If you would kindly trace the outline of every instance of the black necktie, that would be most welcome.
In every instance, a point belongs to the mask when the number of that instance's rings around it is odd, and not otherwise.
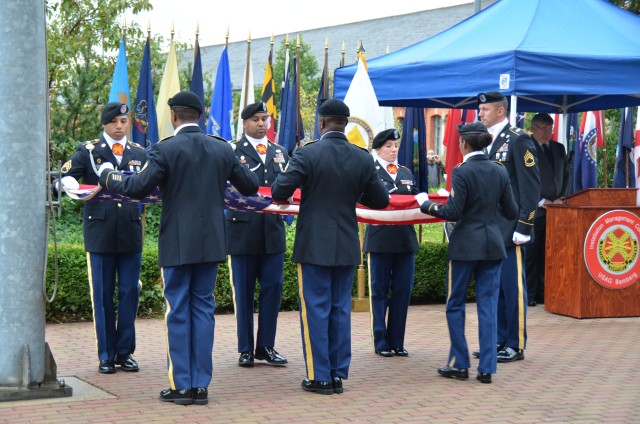
[[[553,167],[553,157],[552,155],[548,144],[543,144],[542,147],[545,154],[550,165]]]

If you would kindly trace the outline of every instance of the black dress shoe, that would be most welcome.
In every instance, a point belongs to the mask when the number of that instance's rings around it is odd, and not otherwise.
[[[172,402],[176,404],[183,405],[189,405],[194,403],[193,395],[191,389],[177,390],[168,389],[160,391],[159,399],[164,402]]]
[[[378,355],[385,357],[390,357],[394,355],[394,353],[389,349],[375,349],[375,353]]]
[[[116,372],[114,360],[101,360],[99,364],[99,373],[106,374],[111,374]]]
[[[497,362],[504,363],[511,362],[524,359],[524,351],[521,349],[513,349],[509,347],[505,347],[497,353]]]
[[[135,372],[139,371],[139,367],[137,363],[131,354],[121,356],[117,355],[115,359],[115,364],[119,365],[123,371],[130,372]]]
[[[333,377],[332,380],[333,393],[334,393],[338,394],[343,393],[343,383],[341,378],[339,377]]]
[[[464,380],[468,380],[468,369],[461,369],[450,367],[444,367],[438,369],[438,374],[442,375],[443,377]]]
[[[397,356],[405,357],[409,355],[408,351],[401,347],[397,348],[394,348],[392,349],[393,353]]]
[[[491,374],[489,373],[484,373],[478,372],[476,378],[476,379],[482,383],[489,384],[491,384]]]
[[[239,358],[238,365],[242,367],[252,367],[254,364],[254,357],[253,353],[249,352],[245,352],[241,353]]]
[[[528,306],[530,307],[534,307],[538,304],[537,303],[535,300],[531,299],[529,300],[528,301]]]
[[[192,388],[193,402],[194,404],[199,405],[204,405],[208,404],[208,392],[207,388]]]
[[[287,359],[278,353],[274,348],[270,347],[257,347],[255,351],[255,360],[264,360],[270,365],[282,366],[288,363]]]
[[[306,391],[314,392],[320,394],[330,395],[334,393],[334,389],[332,383],[332,382],[304,379],[301,384],[301,387]]]

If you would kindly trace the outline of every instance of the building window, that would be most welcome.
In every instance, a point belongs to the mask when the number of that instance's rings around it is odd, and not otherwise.
[[[435,143],[434,149],[436,154],[442,155],[444,151],[443,142],[445,126],[444,119],[438,115],[433,116],[434,140],[434,145]]]

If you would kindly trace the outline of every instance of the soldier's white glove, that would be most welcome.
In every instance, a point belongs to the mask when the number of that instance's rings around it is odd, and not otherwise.
[[[417,202],[420,206],[429,199],[428,194],[424,192],[422,192],[414,196]]]
[[[63,187],[72,190],[76,190],[79,188],[79,184],[77,180],[74,177],[70,176],[65,176],[60,179],[60,183],[61,183]],[[58,185],[58,189],[60,188]]]
[[[109,162],[104,162],[99,168],[97,173],[99,177],[100,177],[102,173],[106,170],[113,170],[114,168],[113,164]]]
[[[531,238],[531,236],[520,234],[522,233],[514,232],[513,235],[512,240],[515,245],[520,245],[528,242]]]

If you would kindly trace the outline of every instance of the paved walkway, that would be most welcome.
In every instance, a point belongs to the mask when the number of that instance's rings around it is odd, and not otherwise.
[[[164,325],[161,319],[138,320],[138,348],[135,354],[141,368],[139,373],[98,374],[92,323],[52,324],[46,326],[46,336],[58,365],[58,376],[74,388],[74,396],[68,398],[0,403],[0,422],[5,423],[121,423],[180,422],[252,423],[347,422],[367,423],[394,422],[417,423],[540,423],[544,422],[599,423],[640,423],[640,318],[600,319],[581,320],[547,313],[541,305],[530,309],[528,320],[529,344],[524,361],[500,365],[493,384],[487,386],[474,380],[458,381],[438,377],[435,370],[446,362],[448,350],[448,335],[443,305],[412,306],[409,312],[406,347],[411,354],[408,358],[383,358],[375,355],[371,344],[368,313],[353,313],[353,357],[350,376],[343,394],[327,396],[304,392],[299,386],[304,374],[298,313],[281,313],[276,347],[290,362],[287,367],[278,368],[261,365],[248,370],[237,367],[234,315],[217,315],[214,354],[214,373],[208,406],[178,406],[157,401],[159,391],[167,387]],[[467,340],[472,349],[477,346],[477,319],[474,303],[468,306]]]

